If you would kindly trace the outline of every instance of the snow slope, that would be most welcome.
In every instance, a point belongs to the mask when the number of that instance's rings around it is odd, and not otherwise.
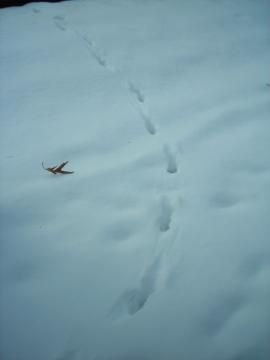
[[[270,356],[270,284],[269,208],[270,182],[269,135],[270,53],[270,5],[268,0],[111,0],[80,0],[54,4],[39,3],[0,11],[0,86],[1,144],[0,167],[1,215],[1,306],[0,355],[5,360],[265,360]],[[76,171],[73,175],[53,175],[44,171],[40,165],[53,166],[68,160],[66,170]]]

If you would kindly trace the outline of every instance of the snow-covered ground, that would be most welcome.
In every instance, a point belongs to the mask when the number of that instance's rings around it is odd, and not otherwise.
[[[265,360],[269,358],[270,318],[270,100],[270,4],[268,0],[80,0],[54,4],[39,3],[0,11],[0,86],[1,144],[0,167],[1,213],[1,303],[0,358],[7,360]],[[42,160],[47,168],[68,160],[65,170],[76,171],[71,175],[54,175],[41,169]]]

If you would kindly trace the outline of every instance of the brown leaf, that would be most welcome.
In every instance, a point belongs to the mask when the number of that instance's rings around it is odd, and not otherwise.
[[[65,163],[64,161],[61,165],[52,167],[45,168],[43,162],[42,163],[42,167],[46,170],[56,175],[57,174],[72,174],[75,172],[71,171],[66,171],[62,170],[64,167],[68,162],[67,160]]]

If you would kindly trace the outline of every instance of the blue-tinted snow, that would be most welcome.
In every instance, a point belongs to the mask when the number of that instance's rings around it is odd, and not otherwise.
[[[238,0],[149,0],[79,1],[58,4],[34,3],[21,8],[0,10],[0,79],[1,149],[0,162],[1,210],[1,303],[0,358],[11,360],[265,360],[269,358],[270,312],[270,259],[269,198],[270,192],[269,127],[270,1]],[[55,176],[43,170],[41,164],[55,166],[66,160],[73,175]]]

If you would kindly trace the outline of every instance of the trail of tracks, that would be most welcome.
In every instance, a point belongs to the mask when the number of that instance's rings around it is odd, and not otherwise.
[[[129,94],[136,110],[144,126],[145,130],[149,136],[155,136],[160,145],[160,149],[164,157],[164,168],[160,171],[167,171],[168,193],[160,194],[159,206],[156,210],[156,222],[153,226],[153,231],[156,235],[156,244],[153,252],[152,257],[143,270],[136,288],[125,290],[116,301],[109,312],[109,316],[116,320],[126,315],[134,315],[144,307],[152,294],[165,285],[171,271],[168,259],[168,254],[173,243],[179,232],[178,225],[172,226],[174,219],[175,206],[173,201],[169,197],[170,182],[172,177],[178,172],[178,165],[176,156],[170,143],[163,138],[162,134],[158,133],[158,130],[147,106],[147,96],[136,84],[136,82],[128,78],[124,78],[123,81],[126,90]],[[106,71],[115,74],[121,75],[121,69],[110,63],[105,55],[105,51],[101,47],[96,44],[96,41],[80,30],[79,31],[69,24],[65,17],[59,16],[55,16],[53,19],[54,24],[59,31],[71,31],[81,43],[88,51],[93,60]],[[121,82],[118,87],[122,87]]]

